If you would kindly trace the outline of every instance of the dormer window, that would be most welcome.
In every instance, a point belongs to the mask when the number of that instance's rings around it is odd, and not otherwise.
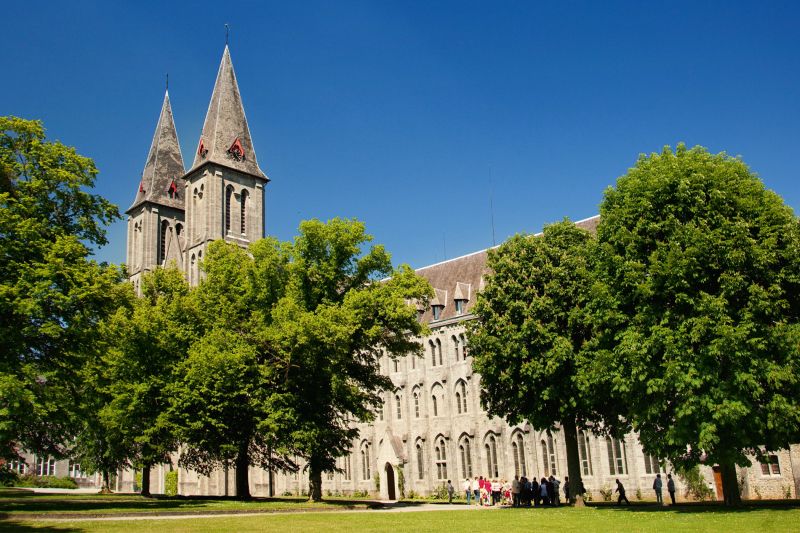
[[[455,300],[455,306],[456,314],[461,316],[464,312],[466,307],[467,300],[460,299],[456,299],[458,300]]]
[[[471,296],[471,284],[458,282],[456,285],[456,289],[454,295],[454,300],[456,315],[463,315],[466,310],[466,306]]]
[[[430,303],[432,311],[433,320],[440,320],[442,317],[442,313],[446,304],[447,300],[447,291],[439,289],[434,288],[435,297],[433,299]]]
[[[433,320],[440,320],[444,306],[442,305],[432,305]]]

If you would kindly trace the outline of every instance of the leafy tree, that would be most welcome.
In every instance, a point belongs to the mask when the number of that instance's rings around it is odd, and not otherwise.
[[[488,264],[491,274],[487,276],[485,289],[478,295],[474,311],[478,319],[469,326],[468,334],[474,370],[481,375],[482,403],[489,415],[504,417],[511,425],[527,420],[535,429],[553,431],[559,423],[564,432],[570,481],[570,494],[580,498],[581,474],[577,435],[578,428],[587,428],[587,422],[600,419],[593,397],[585,393],[579,374],[584,348],[592,334],[585,307],[590,297],[592,280],[589,260],[593,235],[566,220],[545,227],[542,236],[516,235],[488,255]]]
[[[125,442],[129,462],[142,468],[141,493],[147,496],[150,492],[150,467],[155,464],[169,462],[171,452],[177,450],[178,445],[172,426],[165,415],[169,402],[168,387],[173,380],[178,366],[187,357],[189,346],[198,337],[197,313],[192,304],[189,288],[182,272],[175,268],[158,268],[142,277],[142,298],[133,298],[129,282],[125,284],[131,294],[130,305],[120,307],[108,322],[107,329],[109,349],[104,358],[102,373],[106,378],[105,390],[109,401],[103,408],[106,430],[113,430],[117,439]]]
[[[624,407],[647,452],[667,459],[685,470],[701,462],[720,465],[726,502],[732,505],[741,501],[734,466],[751,464],[746,454],[786,448],[800,436],[800,325],[800,230],[797,219],[776,193],[769,191],[740,159],[680,145],[673,151],[666,147],[660,154],[642,155],[634,167],[604,194],[599,230],[598,274],[603,283],[596,300],[599,334],[591,380],[604,385]]]
[[[287,410],[293,409],[296,417],[283,421],[291,434],[291,443],[307,461],[311,499],[317,501],[322,499],[322,472],[336,470],[336,458],[347,454],[357,433],[351,422],[373,420],[375,409],[381,405],[380,392],[392,387],[391,380],[379,373],[379,359],[384,351],[392,358],[421,352],[421,344],[413,338],[424,333],[424,327],[417,319],[416,307],[408,304],[412,300],[426,302],[432,293],[429,284],[405,265],[393,271],[389,255],[381,245],[372,246],[362,252],[371,240],[362,223],[352,220],[334,219],[326,223],[315,220],[301,222],[299,235],[293,243],[287,295],[279,301],[274,311],[270,334],[280,348],[286,363]]]
[[[292,469],[294,465],[288,458],[287,433],[280,440],[274,422],[287,415],[275,402],[285,392],[278,385],[281,354],[270,343],[265,331],[272,319],[272,309],[284,292],[288,258],[283,245],[274,239],[262,239],[251,246],[250,253],[238,246],[220,241],[210,243],[203,266],[205,278],[192,294],[198,318],[199,335],[191,345],[188,358],[179,365],[172,384],[167,388],[171,403],[165,420],[175,426],[175,435],[182,444],[181,464],[207,474],[217,468],[234,465],[236,473],[236,495],[241,498],[250,497],[248,467],[254,464],[268,469]]]
[[[74,433],[78,379],[87,352],[91,351],[97,336],[97,322],[115,309],[113,286],[121,279],[121,271],[115,267],[99,264],[90,259],[92,247],[106,244],[104,226],[119,217],[116,207],[101,197],[90,192],[97,173],[94,163],[63,144],[46,140],[41,122],[0,116],[0,456],[11,459],[22,448],[45,454],[61,455]]]

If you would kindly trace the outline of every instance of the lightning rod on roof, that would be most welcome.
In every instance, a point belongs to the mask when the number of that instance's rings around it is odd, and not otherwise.
[[[495,228],[494,220],[493,203],[493,198],[492,175],[492,169],[490,165],[489,170],[489,189],[490,216],[490,220],[492,235],[492,245],[496,247]]]
[[[225,32],[226,30],[225,37],[225,41],[226,47],[229,43],[229,24],[225,23]]]

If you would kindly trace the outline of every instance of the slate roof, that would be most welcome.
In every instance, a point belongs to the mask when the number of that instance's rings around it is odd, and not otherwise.
[[[168,90],[165,94],[159,118],[143,172],[141,181],[135,199],[128,212],[147,201],[184,210],[184,191],[182,179],[185,170],[170,103]],[[170,187],[174,180],[175,186],[175,194],[170,197]]]
[[[197,145],[192,170],[209,162],[220,164],[263,179],[269,180],[263,171],[259,168],[238,85],[232,63],[228,46],[226,45],[219,68],[200,139]],[[231,150],[238,138],[243,152],[239,158],[232,155]],[[199,150],[202,142],[203,150]]]
[[[476,293],[484,288],[484,277],[488,272],[487,262],[488,254],[488,249],[417,269],[416,273],[427,279],[435,291],[435,298],[431,303],[445,306],[437,323],[457,317],[454,300],[456,296],[468,296],[465,309],[462,315],[470,314],[476,300]],[[575,222],[577,226],[594,233],[600,220],[599,214],[586,219]],[[426,323],[433,323],[433,315],[430,307],[423,312],[421,320]],[[467,285],[471,289],[467,292]]]

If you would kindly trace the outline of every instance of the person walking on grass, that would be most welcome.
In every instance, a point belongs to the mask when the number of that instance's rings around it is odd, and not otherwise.
[[[662,480],[660,474],[656,474],[658,475],[654,481],[653,488],[655,492],[656,496],[657,502],[658,503],[663,505],[662,488],[663,487]]]
[[[569,504],[571,502],[570,498],[569,483],[569,476],[565,476],[563,492],[564,492],[565,504]]]
[[[675,483],[673,479],[671,474],[668,474],[667,479],[668,477],[667,488],[670,496],[671,502],[673,506],[676,504],[675,495]]]
[[[521,485],[520,480],[518,475],[515,475],[514,479],[511,484],[512,503],[512,507],[520,507],[520,499]]]
[[[451,482],[451,480],[448,480],[447,483],[448,503],[452,504],[453,497],[455,489]]]
[[[469,506],[471,503],[471,497],[473,492],[472,490],[472,486],[471,482],[469,478],[466,478],[463,483],[462,486],[463,491],[464,489],[467,505]]]
[[[480,491],[482,480],[481,476],[480,481],[477,475],[474,479],[472,486],[473,496],[475,500],[477,505],[480,505]]]
[[[623,500],[630,506],[630,503],[626,496],[624,487],[620,480],[616,478],[616,483],[617,487],[615,492],[619,493],[617,505],[621,505]]]

